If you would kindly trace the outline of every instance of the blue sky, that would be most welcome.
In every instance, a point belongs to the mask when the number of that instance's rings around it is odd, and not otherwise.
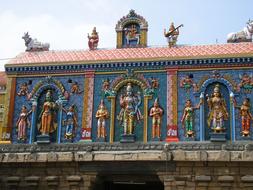
[[[221,43],[226,43],[226,37],[228,33],[242,30],[249,18],[253,19],[253,14],[252,10],[253,4],[253,0],[123,0],[42,0],[0,0],[0,59],[14,57],[25,50],[24,42],[21,38],[25,31],[29,31],[32,37],[44,42],[49,42],[52,50],[62,50],[87,49],[87,33],[90,33],[93,27],[96,26],[100,36],[99,48],[115,48],[116,44],[116,38],[115,25],[120,18],[128,13],[130,9],[133,9],[147,20],[149,25],[148,38],[148,46],[166,46],[166,40],[163,35],[164,28],[168,29],[169,26],[172,21],[177,25],[184,24],[180,31],[180,35],[178,40],[178,44],[194,45],[203,44],[208,44]],[[0,60],[0,70],[4,70],[3,66],[8,60]]]

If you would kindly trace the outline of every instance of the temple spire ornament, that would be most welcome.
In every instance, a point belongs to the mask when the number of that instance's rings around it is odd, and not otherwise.
[[[184,24],[178,25],[180,26],[175,27],[173,22],[172,22],[169,28],[169,30],[167,33],[165,28],[164,30],[164,35],[167,39],[169,47],[172,47],[176,45],[178,36],[179,36],[179,28],[184,26],[182,25]]]

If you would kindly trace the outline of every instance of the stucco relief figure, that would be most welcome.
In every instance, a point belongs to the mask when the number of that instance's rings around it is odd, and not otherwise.
[[[136,121],[139,121],[144,118],[143,117],[139,109],[139,107],[141,103],[141,98],[140,93],[137,93],[137,95],[134,95],[133,92],[132,84],[128,82],[126,90],[126,94],[120,96],[120,102],[121,110],[117,118],[119,120],[123,127],[124,133],[125,135],[129,135],[133,134],[135,126],[136,126]]]
[[[17,94],[19,96],[27,96],[28,94],[28,84],[29,83],[25,82],[23,83],[19,86],[19,90]]]
[[[190,74],[188,75],[187,75],[183,78],[180,80],[180,87],[186,89],[184,90],[189,91],[192,86],[194,90],[194,91],[198,91],[198,88],[196,83],[194,83],[193,79],[192,81],[193,76],[194,75]]]
[[[246,24],[248,25],[241,31],[234,33],[232,33],[228,34],[227,38],[227,42],[230,43],[247,42],[252,42],[253,28],[253,20],[249,20]]]
[[[253,87],[253,77],[252,73],[251,75],[249,75],[246,73],[242,74],[244,75],[239,75],[239,77],[241,80],[239,84],[238,85],[237,89],[239,92],[242,87],[245,91],[250,93]]]
[[[48,135],[56,130],[57,126],[57,123],[55,123],[56,114],[57,106],[55,102],[53,102],[52,97],[52,93],[49,89],[46,94],[46,98],[44,103],[43,106],[42,110],[39,116],[40,123],[39,127],[39,131],[40,131],[42,135]]]
[[[183,114],[181,121],[186,131],[186,137],[190,137],[194,136],[193,122],[194,118],[193,116],[194,112],[195,109],[199,109],[200,107],[201,102],[196,106],[192,106],[192,103],[190,99],[186,100],[186,101],[184,109]]]
[[[92,31],[91,37],[88,33],[88,45],[90,50],[96,50],[98,45],[99,40],[99,36],[97,30],[96,32],[96,27],[94,27]]]
[[[29,120],[28,117],[31,114],[32,110],[28,111],[26,106],[23,105],[21,109],[21,111],[19,115],[19,117],[16,123],[18,135],[18,140],[26,140],[27,136],[26,138],[26,134],[27,128],[31,125]]]
[[[130,41],[136,40],[137,41],[136,44],[138,45],[140,42],[140,34],[138,32],[137,28],[135,24],[132,24],[130,27],[126,28],[124,28],[124,32],[126,40],[126,44],[129,45],[130,45]]]
[[[150,110],[149,116],[152,117],[152,138],[160,138],[161,136],[161,124],[163,112],[163,110],[159,105],[158,99],[156,98],[153,106]]]
[[[237,107],[240,111],[239,112],[241,117],[242,135],[243,136],[249,136],[250,132],[250,120],[253,120],[253,117],[250,111],[251,111],[250,99],[249,98],[245,98],[243,101],[242,106],[237,106],[235,101],[234,103],[236,109]]]
[[[110,118],[109,117],[109,113],[107,109],[104,104],[104,102],[102,99],[99,105],[98,109],[96,113],[97,123],[97,138],[105,138],[106,136],[106,119]]]
[[[167,39],[169,46],[170,47],[172,47],[176,45],[177,39],[179,35],[179,28],[184,26],[182,24],[177,27],[175,27],[173,22],[172,22],[169,28],[169,30],[167,33],[165,28],[164,30],[164,35]]]
[[[80,89],[78,82],[74,82],[71,86],[71,93],[74,94],[80,94],[82,91]]]
[[[71,105],[68,109],[69,110],[67,110],[63,108],[63,111],[66,112],[66,119],[64,123],[66,127],[65,135],[65,139],[73,139],[74,135],[75,137],[75,132],[78,125],[77,116],[76,106],[75,105]]]
[[[220,92],[220,88],[218,83],[214,88],[213,93],[210,98],[207,93],[207,95],[206,96],[209,109],[209,113],[207,122],[209,127],[211,126],[215,133],[216,132],[221,132],[225,130],[224,122],[226,119],[227,121],[229,116],[228,114],[225,101]]]

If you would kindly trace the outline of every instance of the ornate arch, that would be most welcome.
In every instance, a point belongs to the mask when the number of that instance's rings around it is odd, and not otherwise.
[[[141,87],[140,88],[144,91],[143,92],[147,89],[148,85],[148,84],[143,81],[142,81],[138,79],[132,78],[128,78],[126,79],[125,79],[116,84],[112,88],[113,91],[117,92],[120,88],[128,83],[132,83],[137,85]]]
[[[130,10],[128,14],[127,15],[122,17],[117,23],[115,29],[117,33],[117,48],[128,47],[146,47],[147,45],[147,38],[148,22],[141,16],[137,14],[136,14],[134,10]],[[130,41],[134,41],[135,39],[135,43],[131,44]],[[131,27],[131,28],[128,27],[132,26]]]
[[[122,17],[118,22],[116,25],[116,31],[120,30],[122,31],[125,25],[126,25],[130,23],[138,23],[140,25],[141,29],[147,29],[148,27],[148,23],[145,19],[145,18],[135,13],[135,12],[132,8],[127,15]]]
[[[44,80],[39,81],[34,87],[29,95],[29,98],[38,98],[41,93],[46,89],[54,87],[59,97],[62,96],[63,98],[65,91],[65,89],[63,85],[60,81],[57,80],[52,78],[51,76],[47,76]]]
[[[234,92],[234,90],[233,86],[229,81],[224,78],[212,78],[210,79],[206,79],[208,80],[204,81],[200,88],[200,92],[204,92],[208,85],[209,85],[216,82],[223,84],[226,86],[230,93],[233,92]]]

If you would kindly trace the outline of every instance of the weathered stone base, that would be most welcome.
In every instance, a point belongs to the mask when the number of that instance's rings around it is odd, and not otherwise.
[[[122,144],[118,143],[112,144],[103,143],[79,144],[62,144],[64,145],[50,144],[48,146],[32,145],[0,145],[0,189],[3,190],[15,189],[20,190],[34,189],[39,190],[52,189],[70,190],[68,189],[89,190],[108,190],[108,184],[113,187],[109,190],[121,189],[121,183],[133,190],[140,189],[151,190],[176,190],[180,189],[187,190],[248,190],[253,189],[253,143],[236,143],[232,144],[212,143],[188,143],[172,143],[168,144],[158,143],[143,144],[133,143],[130,144],[126,143]]]
[[[212,142],[226,142],[226,133],[222,132],[219,133],[213,132],[211,134],[210,132],[210,137],[211,135],[210,140]]]
[[[50,136],[48,135],[38,135],[37,138],[37,144],[50,144]]]
[[[135,135],[133,134],[123,134],[122,133],[120,142],[123,143],[134,143],[135,141]]]

